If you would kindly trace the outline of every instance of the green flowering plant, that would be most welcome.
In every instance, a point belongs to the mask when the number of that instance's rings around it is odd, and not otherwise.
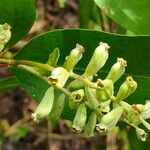
[[[21,60],[2,58],[0,58],[0,63],[8,64],[12,66],[16,66],[25,70],[33,74],[41,79],[45,82],[49,84],[49,88],[46,91],[40,103],[31,117],[32,117],[34,121],[38,122],[45,118],[50,119],[56,120],[60,117],[64,107],[66,101],[68,100],[70,109],[77,111],[72,122],[72,127],[75,131],[80,132],[84,132],[88,136],[93,136],[96,129],[100,133],[106,134],[112,131],[115,127],[119,121],[125,122],[135,128],[136,134],[137,132],[137,137],[143,141],[145,141],[147,136],[146,132],[138,126],[142,123],[150,131],[150,124],[145,120],[150,118],[150,101],[147,101],[145,105],[139,104],[135,104],[131,105],[125,101],[137,88],[137,84],[130,75],[128,76],[125,81],[120,87],[116,95],[114,90],[115,84],[121,77],[125,73],[125,69],[127,65],[127,61],[122,58],[118,58],[116,63],[112,66],[108,74],[105,79],[98,78],[97,81],[94,81],[94,77],[98,72],[104,66],[107,61],[109,57],[109,50],[110,46],[106,43],[100,42],[98,47],[95,50],[83,74],[81,75],[74,73],[74,69],[75,67],[82,57],[85,50],[81,45],[77,44],[76,46],[70,53],[66,58],[64,63],[62,66],[58,66],[57,63],[60,56],[59,48],[55,48],[53,52],[49,56],[48,60],[45,64],[32,61]],[[1,37],[1,44],[5,45],[9,40],[11,35],[10,28],[9,24],[1,25],[0,35]],[[55,89],[57,89],[63,93],[58,97],[57,104],[54,104],[55,98]],[[92,112],[89,118],[87,116],[87,111],[89,108]],[[73,79],[67,86],[66,84],[69,78]]]
[[[56,122],[61,117],[71,130],[78,133],[80,132],[88,136],[94,136],[95,134],[106,135],[116,131],[116,126],[119,126],[119,135],[116,139],[122,138],[125,142],[127,137],[122,135],[127,133],[129,140],[129,145],[134,148],[149,148],[149,144],[147,139],[149,127],[149,94],[150,72],[149,67],[150,54],[149,56],[150,42],[149,13],[148,13],[150,0],[142,1],[138,0],[134,1],[109,1],[95,0],[95,2],[90,0],[79,0],[79,20],[80,28],[87,28],[85,29],[66,29],[50,31],[41,35],[39,35],[29,41],[25,46],[21,47],[17,53],[14,53],[12,46],[25,37],[33,25],[36,16],[35,9],[35,5],[33,0],[0,0],[0,42],[0,64],[2,67],[7,65],[13,77],[0,80],[0,92],[20,87],[22,87],[38,105],[36,109],[31,116],[34,121],[39,122],[45,119]],[[113,31],[110,18],[119,25],[114,34],[108,33],[102,31]],[[64,9],[65,4],[69,4],[67,0],[59,0],[60,9]],[[124,122],[128,125],[122,130],[122,122]],[[138,138],[145,142],[139,142],[136,138],[136,133]],[[132,128],[135,128],[135,133],[133,132]],[[99,17],[101,12],[102,18]],[[131,128],[128,128],[130,124]],[[117,57],[117,62],[115,63]]]

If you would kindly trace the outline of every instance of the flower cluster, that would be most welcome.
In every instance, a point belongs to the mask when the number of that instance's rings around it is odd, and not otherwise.
[[[100,79],[93,83],[93,79],[96,74],[105,64],[107,60],[109,55],[108,51],[110,47],[105,43],[100,42],[99,46],[95,50],[91,59],[85,71],[82,75],[78,75],[72,72],[75,66],[82,57],[84,49],[81,45],[77,44],[75,49],[71,51],[69,56],[67,56],[63,66],[59,67],[53,68],[51,74],[48,78],[52,86],[47,90],[41,102],[35,111],[32,115],[32,117],[35,121],[39,121],[43,118],[47,116],[52,119],[58,119],[62,113],[65,102],[68,99],[70,108],[76,110],[76,114],[72,122],[72,128],[79,132],[85,132],[89,136],[93,136],[96,129],[100,133],[107,133],[113,130],[116,125],[119,121],[123,121],[135,128],[138,138],[144,141],[146,140],[147,135],[143,129],[139,128],[139,126],[141,123],[150,130],[150,126],[145,120],[150,118],[150,101],[147,101],[145,105],[139,104],[135,105],[131,105],[124,101],[127,98],[136,90],[137,84],[130,75],[128,76],[125,81],[120,87],[116,95],[114,95],[114,86],[116,81],[124,74],[127,63],[123,58],[118,58],[116,63],[112,66],[107,76],[104,80]],[[59,96],[55,104],[54,103],[54,90],[55,86],[65,92]],[[70,77],[75,79],[66,86],[69,76]],[[87,118],[87,109],[91,109],[90,117]],[[56,48],[50,56],[50,57],[54,56],[54,52],[56,54]],[[55,54],[55,59],[59,60],[58,59],[59,55],[57,58]],[[57,48],[57,55],[59,53]],[[53,63],[50,64],[53,66]]]
[[[124,73],[128,62],[122,58],[118,58],[116,63],[112,66],[108,74],[105,79],[98,79],[94,83],[94,77],[97,73],[105,64],[109,56],[109,47],[107,43],[100,42],[99,46],[95,50],[92,57],[83,74],[79,75],[74,73],[73,70],[76,65],[82,57],[84,49],[81,45],[77,44],[75,48],[70,52],[69,56],[67,56],[63,65],[61,66],[57,66],[57,63],[60,56],[58,48],[55,48],[53,52],[49,55],[49,58],[45,64],[38,63],[30,61],[9,59],[1,58],[0,62],[20,67],[34,74],[49,84],[50,86],[45,93],[40,103],[37,107],[35,111],[32,115],[33,120],[37,122],[44,118],[48,117],[52,120],[56,120],[60,117],[64,107],[66,99],[67,100],[70,108],[76,110],[76,113],[73,119],[71,127],[78,132],[84,132],[88,136],[93,136],[95,131],[95,130],[102,134],[106,134],[112,131],[115,127],[119,121],[123,121],[135,128],[138,138],[145,142],[147,135],[147,133],[138,126],[142,124],[150,131],[150,124],[146,120],[150,118],[150,101],[146,101],[146,105],[138,104],[131,105],[124,101],[126,99],[136,90],[137,84],[131,76],[128,76],[124,82],[120,87],[116,95],[114,91],[115,82],[117,82]],[[4,49],[4,45],[9,41],[11,36],[10,27],[6,22],[4,25],[0,25],[0,52]],[[55,88],[59,89],[62,93],[55,102]],[[69,78],[75,79],[68,84],[66,84]],[[88,118],[87,109],[91,110]],[[51,73],[49,76],[49,71]]]

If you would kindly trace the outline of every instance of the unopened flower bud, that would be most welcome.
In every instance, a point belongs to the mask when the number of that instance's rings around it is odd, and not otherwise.
[[[9,26],[6,22],[4,25],[0,25],[0,51],[2,51],[4,47],[3,47],[10,39],[11,38],[11,34],[10,29],[11,29],[10,24]],[[3,45],[3,46],[2,46],[2,45]]]
[[[98,109],[100,105],[96,98],[95,90],[88,87],[85,87],[85,93],[87,100],[88,101],[91,108],[97,110]]]
[[[82,88],[85,86],[83,82],[78,80],[73,80],[69,85],[69,87],[77,89]],[[87,78],[90,82],[93,78],[94,77],[87,77]],[[84,75],[81,76],[84,78]]]
[[[50,53],[49,58],[46,64],[50,64],[48,65],[55,67],[57,64],[58,60],[60,56],[60,53],[58,48],[55,48],[51,54]]]
[[[70,55],[66,57],[66,60],[63,66],[67,71],[72,71],[75,66],[82,57],[82,53],[84,52],[84,49],[81,45],[77,44],[75,49],[73,49],[70,53]]]
[[[80,104],[78,108],[74,119],[73,122],[72,128],[73,128],[79,132],[81,132],[83,127],[84,126],[86,121],[87,116],[86,112],[87,113],[85,104],[83,103],[84,104]]]
[[[150,118],[150,100],[148,101],[147,101],[143,108],[143,110],[141,114],[140,115],[144,120],[145,118],[145,120]]]
[[[121,85],[117,94],[116,101],[119,102],[120,102],[120,101],[125,99],[135,91],[137,87],[137,83],[135,82],[131,76],[130,76],[128,77],[127,77],[125,82]]]
[[[58,68],[55,68],[52,72],[50,77],[49,78],[52,84],[58,86],[59,87],[63,87],[67,81],[69,76],[69,72],[65,69],[61,67],[56,67]]]
[[[86,130],[85,131],[86,135],[91,136],[93,136],[93,133],[96,125],[97,119],[96,113],[94,112],[92,112],[89,118],[88,122],[86,126]]]
[[[99,88],[96,89],[96,94],[97,98],[100,102],[109,100],[112,95],[113,97],[114,92],[114,88],[113,83],[111,80],[107,79],[103,80],[103,81],[99,79],[98,78],[97,85]]]
[[[138,127],[135,127],[138,139],[143,140],[141,141],[146,141],[147,135],[147,133],[142,129]]]
[[[109,113],[110,109],[110,106],[111,100],[107,100],[109,101],[101,102],[100,105],[100,110],[101,114],[105,114],[104,115],[108,113]]]
[[[104,66],[108,58],[108,51],[109,47],[107,43],[104,43],[100,42],[99,46],[95,49],[94,53],[86,69],[84,74],[88,77],[93,76]]]
[[[113,81],[114,82],[115,82],[122,76],[125,71],[125,67],[127,66],[127,62],[122,58],[118,58],[117,61],[118,62],[114,64],[111,69],[107,77],[107,79],[109,79]]]
[[[65,98],[66,98],[65,94],[61,94],[58,98],[57,102],[55,103],[54,104],[53,108],[50,114],[50,119],[52,120],[56,120],[60,117],[64,107],[65,102]]]
[[[78,107],[79,103],[83,100],[84,94],[84,90],[82,89],[78,89],[80,90],[77,90],[71,93],[71,96],[69,98],[69,105],[71,109],[74,109]]]
[[[54,89],[55,88],[52,87],[48,88],[40,103],[33,114],[32,115],[33,120],[38,122],[38,121],[47,116],[48,116],[51,111],[52,107],[53,107],[54,95]]]
[[[119,120],[121,116],[123,109],[123,107],[121,106],[119,106],[115,108],[107,114],[103,116],[100,123],[96,125],[96,129],[101,133],[110,132],[115,126]]]

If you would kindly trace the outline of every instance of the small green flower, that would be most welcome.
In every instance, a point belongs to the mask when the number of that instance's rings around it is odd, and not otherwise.
[[[82,88],[85,86],[84,83],[78,80],[73,80],[69,85],[69,87],[77,89]],[[87,78],[90,82],[93,78],[94,77],[85,77],[84,73],[82,76],[83,78]]]
[[[115,126],[119,120],[121,116],[123,111],[123,107],[121,106],[119,106],[115,108],[107,114],[103,116],[100,123],[96,125],[96,130],[97,130],[101,133],[103,133],[110,132]]]
[[[127,66],[127,62],[122,58],[118,58],[117,61],[118,62],[114,64],[111,69],[107,77],[107,79],[109,79],[113,81],[114,82],[115,82],[123,75],[125,71],[125,67]]]
[[[84,90],[82,89],[77,90],[72,92],[70,97],[69,98],[69,105],[71,109],[73,109],[77,108],[80,103],[83,99],[84,95]]]
[[[81,132],[83,128],[83,126],[84,126],[86,121],[87,115],[86,107],[84,103],[80,104],[78,108],[74,119],[73,122],[72,129],[73,127],[76,131]]]
[[[52,84],[57,86],[61,88],[62,87],[64,86],[67,81],[69,76],[69,72],[65,69],[61,67],[56,67],[58,68],[55,68],[52,72],[50,77],[49,78]]]
[[[146,141],[147,135],[147,133],[142,129],[138,127],[135,127],[138,139],[143,140],[141,141]]]
[[[100,104],[100,110],[101,114],[105,114],[104,115],[108,113],[109,113],[110,109],[110,106],[111,100],[106,101],[102,102]]]
[[[150,118],[150,100],[148,101],[147,101],[143,108],[143,109],[140,115],[144,120],[145,118],[145,120]]]
[[[70,53],[70,55],[66,57],[66,60],[63,66],[67,71],[72,71],[75,66],[82,57],[82,53],[84,52],[84,49],[81,45],[77,44],[75,49],[73,49]]]
[[[54,104],[53,108],[49,116],[51,120],[56,120],[60,117],[64,107],[66,95],[65,94],[61,94],[58,98],[58,99]]]
[[[108,58],[108,51],[109,47],[107,43],[104,43],[100,42],[99,46],[95,49],[94,53],[85,71],[84,75],[88,77],[93,76],[104,66]]]
[[[92,112],[88,121],[88,122],[86,126],[86,130],[85,131],[86,135],[91,136],[93,136],[93,133],[96,125],[97,119],[96,113],[94,112]]]
[[[52,107],[53,107],[54,95],[54,89],[55,88],[52,87],[48,88],[44,96],[43,97],[43,98],[33,114],[32,115],[33,120],[37,122],[44,118],[44,117],[48,116],[51,111]]]
[[[137,87],[137,83],[135,82],[131,76],[127,77],[125,82],[121,85],[119,90],[117,94],[116,101],[119,102],[120,102],[120,101],[125,99],[135,91]]]
[[[99,79],[98,78],[97,84],[98,88],[96,90],[96,94],[97,98],[100,102],[109,100],[112,95],[113,97],[114,92],[114,88],[113,83],[111,80],[107,79],[103,80],[103,81]]]
[[[88,87],[85,87],[85,92],[86,98],[89,103],[89,105],[92,109],[97,110],[98,110],[100,105],[97,99],[96,98],[95,90]]]

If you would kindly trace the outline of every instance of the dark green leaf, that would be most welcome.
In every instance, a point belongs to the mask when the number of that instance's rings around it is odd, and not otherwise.
[[[6,140],[6,139],[5,135],[0,133],[0,142],[2,142]]]
[[[8,44],[7,47],[9,47],[9,48],[20,40],[28,33],[34,22],[35,18],[35,10],[34,1],[32,0],[0,0],[0,24],[8,23],[9,24],[12,26],[11,33],[12,31],[12,35],[11,39]]]
[[[150,12],[150,7],[147,6],[150,6],[150,0],[120,0],[95,0],[96,4],[103,10],[104,10],[109,17],[110,17],[116,22],[125,28],[137,34],[150,34]]]
[[[150,36],[139,36],[131,37],[115,35],[97,31],[89,30],[56,30],[58,31],[53,31],[39,36],[33,39],[24,47],[20,51],[16,56],[15,59],[19,59],[30,60],[38,62],[44,63],[48,60],[49,55],[55,47],[58,47],[60,51],[60,55],[59,64],[63,64],[65,58],[75,46],[77,42],[85,47],[85,51],[84,55],[82,59],[77,66],[75,72],[79,73],[83,71],[87,65],[91,57],[94,50],[98,45],[100,41],[108,43],[111,47],[109,51],[110,55],[108,61],[106,65],[99,74],[100,77],[104,78],[111,67],[116,61],[117,57],[122,57],[128,61],[128,65],[127,68],[126,73],[132,75],[138,83],[138,88],[136,92],[127,100],[133,103],[144,103],[145,99],[150,99],[149,91],[150,87],[150,64],[148,63],[150,59],[149,51],[150,47]],[[48,87],[48,85],[44,82],[29,73],[18,68],[13,68],[12,71],[13,73],[22,84],[25,89],[31,96],[35,95],[37,100],[39,101]],[[72,115],[68,111],[67,106],[66,105],[64,114],[69,116],[63,116],[68,119],[72,119]],[[121,83],[119,82],[118,81],[117,85],[118,87]],[[122,83],[124,79],[125,81],[125,75],[122,79]]]
[[[23,87],[32,98],[36,100],[37,103],[39,103],[43,97],[45,93],[49,86],[49,85],[45,83],[45,82],[34,75],[22,69],[15,67],[13,67],[9,69],[15,74],[15,75],[20,82],[22,87]]]
[[[93,1],[89,0],[79,0],[79,10],[80,24],[80,28],[88,28],[89,27],[89,23],[91,15],[92,8],[93,4]]]
[[[19,88],[21,86],[19,82],[15,77],[10,77],[12,78],[7,78],[3,80],[0,80],[0,92],[6,91],[12,89]]]

